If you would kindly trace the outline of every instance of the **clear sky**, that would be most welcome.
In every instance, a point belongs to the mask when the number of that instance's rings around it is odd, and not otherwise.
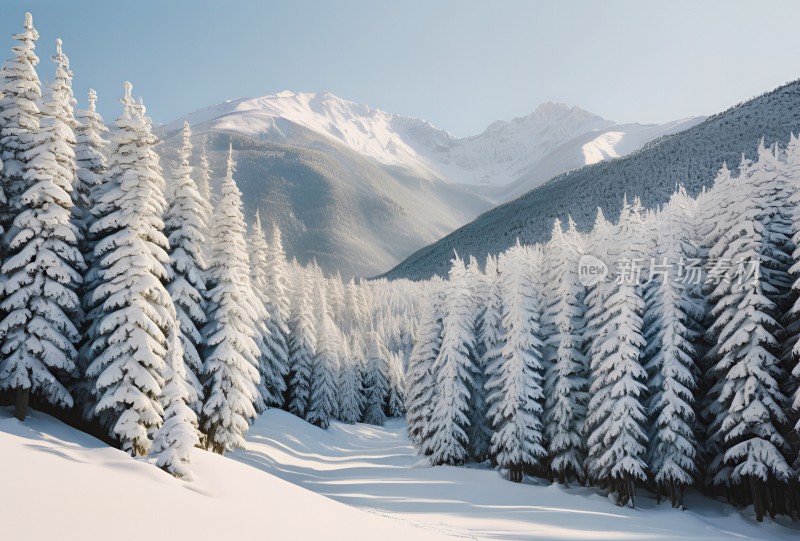
[[[411,0],[395,1],[223,0],[0,0],[0,58],[10,56],[11,35],[22,27],[24,11],[30,10],[41,36],[37,51],[42,60],[39,77],[49,81],[53,72],[50,60],[56,37],[61,37],[75,73],[75,90],[82,107],[88,87],[98,90],[100,111],[109,120],[116,118],[123,80],[130,80],[156,122],[166,122],[199,108],[233,98],[271,94],[282,90],[323,91],[389,111],[422,117],[458,136],[477,134],[493,121],[525,115],[546,99],[574,104],[615,121],[661,122],[690,115],[711,114],[800,76],[800,1],[749,2],[725,0],[683,1],[523,1]]]

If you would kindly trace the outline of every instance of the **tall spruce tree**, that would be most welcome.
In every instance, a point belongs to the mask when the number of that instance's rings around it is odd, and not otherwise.
[[[545,305],[542,320],[543,334],[546,338],[544,353],[546,375],[544,385],[545,399],[545,424],[544,431],[548,449],[550,474],[565,484],[571,476],[581,482],[585,477],[584,465],[586,454],[586,446],[582,431],[588,400],[588,366],[584,351],[585,309],[584,299],[586,292],[579,279],[578,268],[580,258],[586,252],[583,239],[576,231],[574,222],[570,219],[567,233],[563,231],[560,221],[556,220],[551,239],[545,248],[547,282],[551,286],[546,290]]]
[[[503,328],[505,332],[488,365],[489,378],[485,386],[488,393],[489,414],[493,422],[492,455],[511,481],[520,482],[526,471],[538,467],[547,453],[542,445],[543,410],[544,396],[542,386],[544,375],[542,360],[543,345],[541,330],[541,292],[537,282],[537,275],[542,269],[542,254],[539,246],[528,249],[518,245],[504,254],[501,292],[503,303]]]
[[[58,40],[56,76],[49,89],[41,118],[32,117],[26,136],[31,145],[16,164],[20,177],[14,186],[9,203],[15,214],[6,234],[5,258],[2,265],[4,298],[0,306],[6,317],[0,323],[1,350],[4,356],[0,366],[0,388],[14,391],[16,395],[15,416],[21,420],[26,418],[30,393],[54,405],[72,407],[73,399],[65,384],[69,374],[75,371],[76,345],[80,336],[74,321],[80,321],[80,301],[77,291],[82,280],[84,262],[78,246],[79,230],[71,220],[72,192],[75,174],[74,136],[72,129],[71,76]],[[36,35],[31,25],[26,24],[26,37]]]
[[[182,132],[182,144],[179,154],[179,163],[172,173],[172,186],[165,219],[165,230],[169,243],[169,275],[167,288],[174,304],[180,329],[179,337],[186,366],[186,377],[191,384],[198,400],[191,404],[196,413],[200,412],[202,396],[202,360],[200,354],[204,345],[201,330],[206,321],[206,285],[205,280],[206,264],[202,248],[206,243],[202,212],[203,202],[193,178],[193,169],[189,162],[192,154],[191,131],[189,125],[185,123]]]
[[[626,202],[621,213],[619,224],[611,233],[604,228],[606,238],[598,237],[599,242],[607,241],[606,264],[618,272],[614,279],[603,281],[587,296],[589,327],[592,334],[590,370],[591,374],[590,395],[585,426],[588,436],[588,476],[601,486],[610,486],[620,506],[630,501],[635,508],[635,482],[646,480],[646,465],[644,461],[647,441],[645,425],[647,419],[643,402],[646,394],[646,373],[641,363],[642,350],[646,344],[642,336],[642,318],[644,307],[641,289],[641,276],[637,273],[636,262],[643,260],[646,228],[638,203],[631,208]]]
[[[100,209],[89,229],[94,242],[92,275],[95,282],[91,293],[92,323],[88,330],[87,351],[92,360],[87,369],[87,376],[94,382],[96,401],[93,413],[115,438],[120,440],[123,449],[134,455],[146,454],[150,446],[149,435],[161,424],[163,412],[160,402],[168,333],[175,323],[175,308],[163,283],[167,279],[168,242],[163,233],[162,215],[165,209],[164,182],[157,156],[152,148],[157,142],[142,108],[135,104],[131,95],[132,86],[126,81],[122,115],[116,122],[117,129],[113,141],[107,181],[97,195],[96,208]]]
[[[208,321],[204,329],[206,348],[203,368],[205,396],[202,412],[202,427],[207,436],[207,448],[219,454],[244,447],[244,436],[256,414],[255,404],[261,399],[258,393],[260,351],[254,337],[254,323],[256,315],[248,298],[252,295],[249,279],[249,265],[245,240],[246,226],[242,210],[241,194],[234,179],[235,163],[230,149],[226,176],[222,183],[220,196],[215,208],[212,222],[211,255],[208,274],[209,286],[209,300]]]
[[[456,465],[464,463],[469,455],[469,443],[467,435],[470,391],[476,369],[474,358],[475,339],[474,330],[474,311],[463,260],[456,256],[453,260],[445,290],[446,309],[443,318],[442,344],[434,366],[437,390],[432,402],[431,437],[431,463]]]

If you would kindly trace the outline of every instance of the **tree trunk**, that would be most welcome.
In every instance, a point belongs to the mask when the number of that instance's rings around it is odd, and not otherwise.
[[[756,516],[756,520],[759,522],[763,522],[764,515],[763,502],[760,493],[758,481],[754,476],[749,476],[753,502],[754,509]]]
[[[30,388],[17,388],[14,414],[17,419],[24,421],[27,415],[30,393]]]

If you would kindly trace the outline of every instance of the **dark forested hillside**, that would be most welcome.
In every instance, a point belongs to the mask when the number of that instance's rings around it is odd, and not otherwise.
[[[385,275],[390,278],[427,278],[434,274],[445,275],[455,249],[459,254],[483,257],[488,253],[497,253],[511,246],[518,237],[527,244],[548,239],[554,219],[572,215],[580,230],[587,230],[593,222],[598,205],[610,219],[617,219],[623,195],[640,196],[643,204],[651,208],[665,203],[679,182],[684,184],[689,194],[694,195],[712,184],[715,174],[725,160],[736,171],[743,155],[753,159],[760,139],[785,145],[791,132],[800,132],[800,81],[794,81],[714,116],[689,130],[654,141],[635,153],[609,162],[603,162],[560,175],[517,199],[486,212],[473,221],[435,243],[420,250]]]

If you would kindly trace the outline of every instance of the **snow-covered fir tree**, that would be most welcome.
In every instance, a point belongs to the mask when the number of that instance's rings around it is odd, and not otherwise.
[[[41,84],[35,68],[39,61],[35,53],[35,43],[40,36],[33,26],[31,13],[26,13],[22,32],[12,37],[18,43],[12,48],[13,56],[3,64],[0,74],[2,81],[0,88],[0,161],[4,162],[2,183],[0,225],[6,230],[20,210],[12,201],[24,192],[29,186],[29,182],[24,178],[25,164],[28,160],[26,153],[39,143],[39,108],[37,104],[41,97]]]
[[[231,150],[229,154],[226,177],[222,182],[220,196],[214,209],[208,278],[209,282],[209,299],[208,322],[203,330],[206,347],[203,367],[205,398],[202,410],[202,427],[207,437],[207,448],[221,454],[244,446],[244,436],[256,414],[255,404],[261,399],[258,392],[260,351],[254,337],[254,321],[256,316],[249,301],[252,292],[249,281],[249,265],[245,240],[246,226],[242,210],[241,194],[234,179],[235,166]]]
[[[126,82],[122,116],[117,120],[109,167],[108,179],[97,196],[96,207],[102,210],[88,230],[94,241],[92,274],[96,282],[87,304],[93,308],[86,349],[92,360],[86,375],[94,382],[96,398],[93,413],[112,436],[120,440],[123,449],[134,455],[146,454],[150,446],[149,436],[162,422],[163,409],[160,404],[168,333],[175,323],[175,308],[163,283],[167,279],[168,241],[164,235],[162,217],[166,204],[163,193],[165,184],[157,157],[152,148],[157,142],[142,108],[136,106],[131,95],[132,86]]]
[[[271,324],[270,307],[272,303],[269,297],[270,286],[269,271],[269,248],[261,222],[260,213],[257,212],[248,241],[252,289],[259,311],[258,325],[263,343],[260,361],[260,371],[262,380],[261,389],[265,406],[277,407],[283,405],[283,394],[286,388],[285,379],[288,369],[286,358],[287,354],[284,334],[282,326]],[[280,313],[273,306],[271,311]]]
[[[641,363],[642,351],[645,345],[642,333],[644,303],[642,299],[640,278],[635,262],[643,260],[646,228],[638,204],[631,207],[625,203],[618,224],[611,232],[600,216],[600,234],[592,240],[605,245],[606,264],[617,271],[615,278],[599,282],[587,297],[588,327],[592,337],[590,352],[591,384],[585,429],[588,436],[588,463],[587,474],[594,482],[611,488],[620,506],[630,501],[635,508],[635,481],[646,481],[646,414],[643,402],[646,394],[646,373]]]
[[[539,467],[546,453],[542,443],[543,410],[544,396],[542,388],[544,369],[542,362],[543,343],[541,333],[542,295],[537,276],[542,270],[542,257],[541,247],[526,248],[518,245],[503,255],[501,289],[503,304],[503,337],[490,355],[487,370],[489,377],[486,384],[488,412],[493,424],[492,455],[495,461],[511,481],[520,482],[526,471]]]
[[[711,376],[713,380],[706,413],[709,418],[707,447],[713,456],[708,470],[712,485],[731,487],[740,486],[746,492],[745,503],[753,502],[758,521],[767,513],[775,515],[775,506],[783,499],[786,486],[793,474],[787,459],[791,448],[784,435],[789,420],[785,411],[790,401],[781,388],[786,385],[787,374],[778,357],[783,330],[778,320],[778,304],[769,297],[779,300],[781,296],[780,286],[785,278],[777,261],[785,247],[784,231],[773,221],[775,196],[781,189],[773,172],[777,158],[761,145],[758,162],[740,170],[738,189],[730,191],[733,199],[731,227],[719,238],[709,252],[709,259],[730,262],[731,267],[710,295],[712,323],[705,336],[713,346],[708,354],[714,361]],[[765,494],[766,490],[778,495],[771,498]],[[772,269],[760,264],[770,260]]]
[[[363,376],[362,372],[363,362],[363,346],[359,337],[354,335],[349,345],[345,340],[343,344],[343,355],[339,363],[338,398],[338,413],[337,417],[340,421],[350,424],[358,423],[362,418],[364,403]]]
[[[274,406],[283,406],[286,389],[285,379],[289,372],[289,350],[288,345],[289,333],[288,320],[290,312],[288,267],[282,242],[280,229],[275,225],[272,232],[272,236],[266,254],[265,268],[266,276],[265,293],[265,306],[269,317],[266,322],[271,339],[273,371],[280,375],[280,381],[269,381],[269,388],[276,397],[277,401]]]
[[[560,221],[556,220],[551,239],[545,247],[545,270],[549,287],[545,290],[545,306],[542,319],[543,334],[545,338],[544,361],[546,368],[544,387],[545,397],[545,421],[544,432],[548,450],[550,474],[564,484],[573,476],[580,482],[585,478],[584,466],[586,454],[585,440],[582,433],[588,399],[588,369],[584,348],[585,308],[585,288],[581,283],[578,275],[580,258],[586,251],[583,237],[576,231],[574,222],[570,219],[566,233],[562,228]]]
[[[486,351],[484,342],[480,338],[486,315],[491,286],[486,275],[481,270],[474,256],[470,258],[466,271],[466,277],[470,291],[472,303],[474,325],[473,330],[474,340],[473,359],[475,367],[472,386],[470,390],[469,426],[467,430],[471,457],[477,461],[486,460],[490,455],[492,431],[485,399],[484,387],[487,380],[486,367],[484,363]],[[487,315],[491,318],[492,314]]]
[[[74,137],[72,130],[70,77],[59,41],[56,77],[49,90],[41,119],[32,116],[33,124],[28,126],[27,139],[32,145],[15,165],[22,179],[12,191],[9,203],[15,214],[6,232],[5,257],[2,265],[4,298],[0,306],[5,316],[0,323],[1,350],[4,357],[0,364],[0,388],[14,391],[16,395],[15,415],[22,421],[26,417],[30,394],[55,405],[72,407],[73,399],[65,384],[67,376],[75,370],[76,348],[80,335],[74,322],[80,320],[80,301],[77,291],[81,283],[84,264],[78,245],[79,231],[71,221],[72,191],[75,174]],[[29,36],[35,33],[32,26],[25,33]]]
[[[311,311],[308,279],[303,272],[298,272],[295,276],[292,292],[293,293],[291,315],[289,323],[289,363],[290,369],[288,391],[289,395],[288,406],[289,411],[298,417],[305,418],[311,387],[311,374],[316,347],[316,334],[313,315]]]
[[[648,459],[649,469],[660,493],[665,493],[675,506],[683,506],[683,489],[693,484],[698,471],[697,441],[693,432],[696,424],[695,407],[695,394],[699,372],[695,363],[696,353],[694,346],[703,313],[701,302],[693,293],[693,277],[687,270],[692,261],[698,261],[699,250],[695,242],[696,236],[693,226],[695,222],[696,204],[682,188],[655,219],[655,233],[650,240],[651,268],[645,288],[645,310],[643,335],[647,344],[643,356],[648,376],[650,425]]]
[[[185,123],[182,132],[182,144],[179,155],[179,164],[172,171],[172,186],[165,219],[165,232],[169,242],[169,281],[167,288],[174,304],[180,329],[179,335],[185,362],[187,367],[186,376],[193,387],[195,396],[202,400],[202,360],[200,354],[204,345],[201,330],[206,321],[206,290],[205,277],[206,265],[202,248],[206,243],[202,213],[203,202],[193,178],[193,169],[189,162],[192,154],[191,133],[189,125]],[[202,403],[198,400],[191,405],[198,414]]]
[[[160,401],[164,411],[164,422],[155,432],[151,453],[155,460],[156,465],[178,478],[191,479],[192,475],[187,465],[190,461],[192,449],[200,443],[197,415],[190,405],[198,403],[199,399],[194,386],[189,379],[189,374],[186,369],[185,357],[179,327],[174,327],[169,335],[168,340],[166,364],[164,372],[165,383],[162,390]]]
[[[406,376],[407,385],[406,402],[406,417],[410,437],[418,449],[425,454],[429,454],[432,450],[429,446],[429,428],[432,415],[433,396],[436,391],[436,378],[433,369],[441,347],[444,311],[444,285],[438,278],[433,280],[422,308],[416,342],[409,361]]]
[[[106,166],[105,151],[107,143],[102,136],[109,131],[96,109],[97,94],[94,90],[90,89],[87,96],[88,102],[88,108],[84,110],[78,110],[76,114],[77,126],[75,130],[76,141],[75,154],[77,168],[75,188],[73,192],[73,213],[83,234],[82,250],[87,265],[91,265],[91,247],[89,246],[87,230],[92,219],[90,211],[93,205],[93,195],[98,185],[102,183],[106,172]]]
[[[386,414],[390,417],[401,417],[405,412],[405,381],[403,367],[403,361],[400,353],[390,351],[388,358],[388,394],[386,404]]]
[[[337,330],[333,321],[332,315],[325,296],[323,280],[319,279],[315,282],[314,297],[317,301],[318,316],[315,327],[316,333],[316,347],[311,376],[311,385],[306,416],[307,421],[323,428],[327,428],[332,418],[336,416],[338,404],[336,395],[338,385],[340,344]]]
[[[367,344],[364,380],[364,392],[365,402],[363,423],[383,426],[386,419],[385,406],[389,391],[387,351],[379,333],[371,330],[367,337]]]
[[[430,425],[431,439],[431,460],[433,464],[462,464],[469,457],[469,444],[467,435],[470,391],[476,369],[474,361],[475,333],[474,311],[464,263],[457,255],[453,260],[445,290],[445,300],[446,310],[443,317],[442,344],[433,369],[436,375],[436,389],[432,403],[432,417]]]

